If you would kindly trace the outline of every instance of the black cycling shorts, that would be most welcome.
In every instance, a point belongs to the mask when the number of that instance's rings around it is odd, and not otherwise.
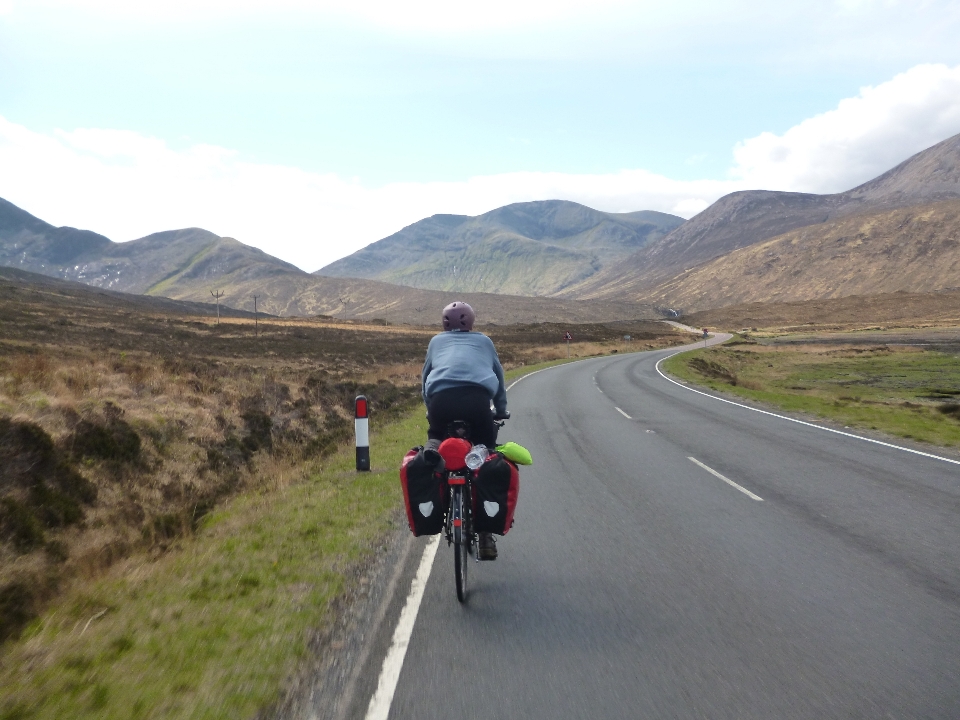
[[[498,429],[494,423],[491,398],[486,389],[479,386],[472,385],[452,388],[434,393],[427,402],[428,438],[442,440],[446,438],[448,425],[455,420],[461,420],[469,423],[471,430],[471,439],[474,444],[483,444],[492,449],[496,444]]]

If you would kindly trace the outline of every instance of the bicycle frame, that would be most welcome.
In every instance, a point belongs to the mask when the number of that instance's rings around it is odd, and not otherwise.
[[[468,556],[472,554],[475,562],[479,562],[479,536],[474,530],[473,516],[474,492],[473,485],[477,471],[464,467],[453,471],[448,471],[447,480],[449,491],[449,502],[444,530],[448,545],[454,545],[454,563],[456,586],[458,600],[462,603],[466,601]],[[453,421],[448,430],[448,436],[469,439],[469,425],[462,421]],[[503,426],[503,421],[496,421],[498,428]]]

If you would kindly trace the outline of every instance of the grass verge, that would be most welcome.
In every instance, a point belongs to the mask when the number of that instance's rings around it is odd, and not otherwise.
[[[785,348],[735,340],[732,344],[678,354],[663,363],[664,370],[680,379],[788,411],[812,414],[850,427],[877,430],[899,437],[947,447],[960,447],[960,364],[954,354],[908,347],[831,347],[813,344],[805,346]]]
[[[330,602],[347,589],[353,567],[374,549],[387,531],[401,501],[396,467],[408,448],[423,441],[426,427],[420,406],[398,422],[372,429],[372,473],[356,474],[352,446],[335,454],[304,483],[240,495],[205,517],[196,535],[183,539],[158,560],[137,556],[118,564],[97,582],[79,584],[26,629],[19,642],[7,646],[0,662],[0,718],[248,718],[273,701],[306,652],[309,631],[330,622]],[[515,369],[507,374],[508,380],[566,360]]]

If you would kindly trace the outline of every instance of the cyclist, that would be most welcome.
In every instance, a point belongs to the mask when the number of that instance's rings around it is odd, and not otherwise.
[[[476,314],[469,304],[457,301],[445,307],[442,314],[443,332],[433,337],[429,343],[422,373],[422,395],[427,408],[428,430],[428,441],[424,449],[424,456],[428,461],[439,462],[438,448],[446,436],[449,423],[455,420],[462,420],[470,424],[472,442],[492,448],[496,446],[497,430],[494,419],[509,417],[503,370],[493,343],[486,335],[472,330]],[[479,558],[483,560],[497,559],[497,550],[492,533],[479,533]]]

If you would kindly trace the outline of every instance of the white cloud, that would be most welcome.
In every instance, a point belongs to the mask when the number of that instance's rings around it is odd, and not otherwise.
[[[919,65],[875,87],[863,87],[857,97],[842,100],[835,109],[805,120],[780,135],[767,132],[737,144],[734,150],[735,164],[729,176],[755,188],[826,193],[843,191],[875,177],[912,155],[960,131],[960,66],[950,68],[944,65]]]
[[[39,133],[0,118],[0,196],[49,222],[96,230],[119,242],[173,228],[198,226],[255,246],[310,271],[316,269],[436,212],[476,215],[509,203],[553,198],[573,200],[598,209],[617,212],[653,209],[689,217],[728,192],[749,187],[816,192],[842,191],[878,175],[914,153],[960,131],[960,69],[925,64],[841,102],[836,109],[804,121],[778,136],[767,132],[739,143],[734,149],[735,163],[727,180],[678,181],[640,169],[593,175],[523,172],[477,177],[458,182],[396,183],[374,188],[331,174],[310,173],[293,167],[249,163],[232,150],[200,144],[178,151],[161,140],[129,131],[93,129]]]
[[[294,13],[301,16],[354,18],[369,24],[399,30],[434,31],[482,31],[490,29],[506,29],[590,15],[605,6],[638,5],[627,0],[492,0],[452,3],[447,0],[409,0],[399,3],[394,0],[166,0],[162,2],[130,2],[126,0],[30,0],[55,8],[73,8],[106,16],[148,20],[198,20],[268,14],[274,15]],[[9,4],[27,5],[23,0],[0,0]],[[642,0],[641,5],[657,6],[650,0]]]
[[[311,271],[434,213],[477,214],[514,202],[554,198],[574,200],[599,209],[617,212],[651,209],[690,215],[737,186],[730,181],[676,181],[638,169],[602,175],[525,172],[477,177],[460,182],[396,183],[373,189],[332,174],[309,173],[296,168],[244,162],[233,150],[201,145],[175,151],[161,140],[129,131],[86,129],[40,134],[0,118],[0,196],[53,224],[92,229],[120,242],[167,229],[196,226],[238,239]]]

